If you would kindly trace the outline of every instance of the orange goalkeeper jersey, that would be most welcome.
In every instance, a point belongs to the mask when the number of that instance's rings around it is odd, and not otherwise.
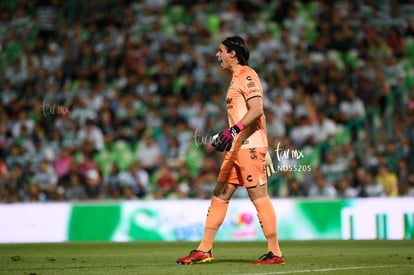
[[[256,72],[248,66],[243,66],[241,70],[237,73],[234,73],[226,95],[227,111],[229,123],[230,126],[234,125],[241,120],[248,110],[247,103],[248,100],[255,97],[263,97],[263,89],[259,78]],[[248,148],[255,148],[268,147],[267,135],[266,132],[265,117],[263,115],[250,125],[238,135],[236,137],[231,150],[236,150]]]

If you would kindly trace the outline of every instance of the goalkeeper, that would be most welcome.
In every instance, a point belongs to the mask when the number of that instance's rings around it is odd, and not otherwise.
[[[207,263],[214,259],[212,252],[214,238],[227,213],[229,201],[237,188],[241,186],[246,188],[249,196],[257,211],[258,218],[267,241],[267,252],[253,264],[283,264],[285,261],[278,243],[276,214],[267,192],[267,178],[265,164],[270,164],[268,173],[273,170],[270,158],[267,154],[268,146],[265,118],[263,112],[263,91],[259,77],[253,69],[248,66],[249,50],[243,38],[236,36],[226,38],[219,46],[216,56],[220,63],[221,69],[230,71],[233,76],[227,91],[226,99],[229,128],[222,131],[214,138],[212,144],[218,152],[226,152],[221,167],[218,177],[218,182],[213,193],[205,224],[203,239],[196,250],[192,250],[188,256],[175,260],[179,264]]]

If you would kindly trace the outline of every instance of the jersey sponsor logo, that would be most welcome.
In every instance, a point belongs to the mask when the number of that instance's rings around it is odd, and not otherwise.
[[[255,93],[260,93],[260,90],[258,89],[251,89],[247,92],[250,94]]]

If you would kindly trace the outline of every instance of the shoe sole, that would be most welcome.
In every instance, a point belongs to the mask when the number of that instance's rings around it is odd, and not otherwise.
[[[252,263],[255,265],[283,265],[286,263],[284,262],[280,263]]]
[[[192,263],[198,264],[211,262],[215,259],[213,258],[208,258],[195,262]]]
[[[187,263],[179,261],[176,261],[177,264],[185,265],[198,264],[206,263],[211,262],[215,259],[213,258],[207,258],[199,261]]]

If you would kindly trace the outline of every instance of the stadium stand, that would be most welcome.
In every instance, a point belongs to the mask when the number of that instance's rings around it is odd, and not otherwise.
[[[268,118],[270,149],[277,173],[269,179],[269,191],[273,197],[336,198],[378,196],[414,196],[414,1],[265,1],[106,0],[102,1],[54,0],[2,0],[0,7],[0,202],[56,201],[130,199],[204,198],[210,195],[220,155],[209,146],[209,137],[225,126],[224,95],[227,84],[219,75],[214,56],[219,43],[228,35],[240,34],[246,37],[251,49],[250,64],[260,73],[265,89],[265,111]],[[245,192],[237,192],[236,196],[245,197]]]

